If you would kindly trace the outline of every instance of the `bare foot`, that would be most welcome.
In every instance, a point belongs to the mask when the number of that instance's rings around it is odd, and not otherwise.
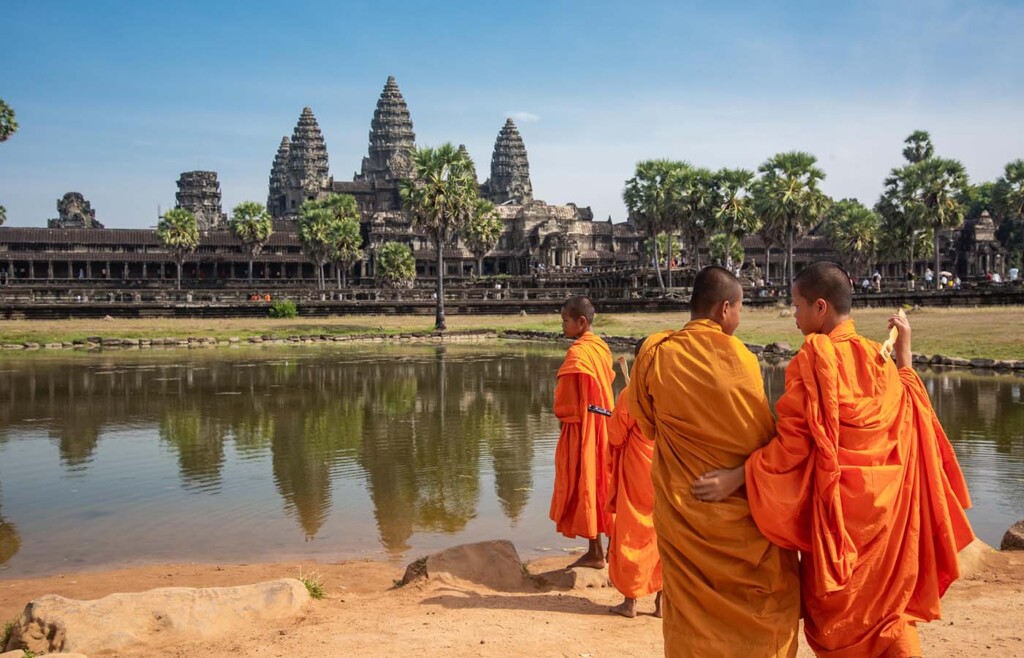
[[[636,611],[636,599],[625,598],[622,604],[609,608],[609,613],[617,614],[629,618],[634,618],[637,616]]]
[[[593,556],[588,553],[583,555],[567,567],[569,569],[580,567],[586,568],[603,569],[606,567],[606,562],[603,558]]]
[[[657,618],[663,618],[663,609],[662,605],[663,597],[663,592],[658,592],[656,596],[655,603],[655,610],[653,616]]]

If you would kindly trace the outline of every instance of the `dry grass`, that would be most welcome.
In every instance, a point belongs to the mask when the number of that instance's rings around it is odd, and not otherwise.
[[[266,334],[281,336],[333,334],[394,333],[432,330],[433,318],[429,316],[353,316],[311,319],[260,319],[196,320],[175,319],[133,320],[0,321],[0,343],[59,342],[98,336],[115,338],[215,337],[219,338],[256,336]],[[968,358],[1024,359],[1024,306],[960,309],[927,309],[911,314],[915,351],[931,355],[937,353]],[[760,344],[781,341],[797,347],[802,339],[791,317],[782,317],[778,309],[753,310],[747,309],[737,335],[746,342]],[[662,329],[682,326],[688,317],[679,313],[599,315],[595,329],[601,334],[642,336]],[[448,319],[449,329],[520,329],[560,331],[560,320],[556,313],[532,316],[451,315]],[[886,332],[886,321],[891,311],[880,309],[856,309],[853,314],[859,330],[871,339],[882,340]]]

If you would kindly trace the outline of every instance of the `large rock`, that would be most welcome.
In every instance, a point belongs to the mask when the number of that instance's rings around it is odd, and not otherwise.
[[[408,566],[402,581],[403,585],[418,581],[431,581],[454,585],[469,584],[480,585],[498,591],[519,591],[535,589],[535,584],[528,574],[513,544],[506,540],[494,540],[456,546],[415,561]]]
[[[188,638],[210,638],[237,631],[240,626],[252,622],[292,618],[301,613],[311,597],[303,583],[294,579],[281,579],[247,586],[215,588],[162,588],[139,593],[113,594],[94,601],[77,601],[54,595],[45,595],[29,603],[13,628],[6,650],[23,649],[37,653],[78,652],[89,654],[116,651],[132,645],[156,645]]]
[[[1024,550],[1024,519],[1016,523],[1007,530],[1001,541],[1000,550],[1007,551]]]

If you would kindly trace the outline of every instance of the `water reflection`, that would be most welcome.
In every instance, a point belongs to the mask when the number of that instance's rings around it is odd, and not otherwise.
[[[425,538],[443,535],[445,544],[503,535],[528,543],[525,548],[560,545],[545,515],[557,422],[550,409],[561,349],[530,346],[446,347],[379,347],[375,348],[256,350],[19,357],[0,359],[0,478],[7,488],[0,514],[0,561],[16,570],[57,568],[68,551],[55,527],[82,540],[79,562],[100,564],[133,559],[270,559],[287,554],[339,557],[377,545],[394,558],[424,547]],[[1021,515],[1024,496],[1024,378],[925,373],[926,386],[963,463],[976,505],[971,516],[984,539],[997,542],[1003,530]],[[783,368],[767,368],[766,388],[773,397],[783,390]],[[33,560],[15,558],[20,546],[33,555]],[[4,514],[18,521],[20,535]]]

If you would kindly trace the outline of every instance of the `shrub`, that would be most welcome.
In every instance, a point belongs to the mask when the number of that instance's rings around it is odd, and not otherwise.
[[[298,316],[298,311],[295,303],[289,300],[274,302],[269,311],[269,317],[274,318],[294,318]]]

